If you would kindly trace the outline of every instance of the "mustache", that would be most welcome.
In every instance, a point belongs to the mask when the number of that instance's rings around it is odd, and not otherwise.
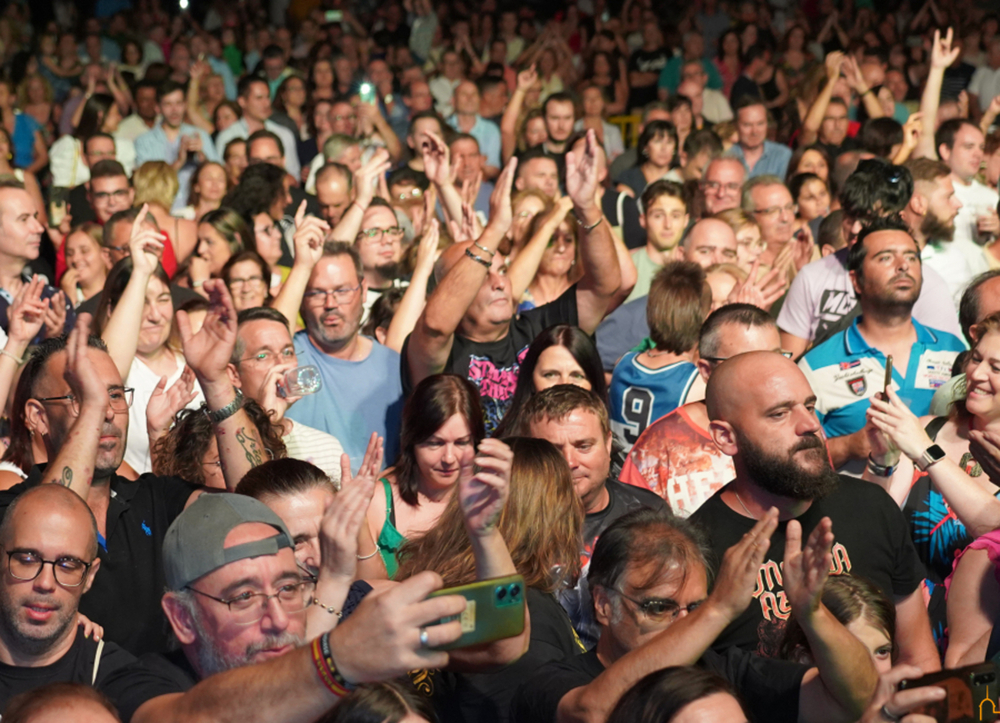
[[[282,647],[288,645],[295,647],[301,647],[304,643],[303,639],[299,636],[287,632],[276,635],[269,635],[260,640],[250,644],[246,649],[246,660],[251,661],[255,655],[263,651]]]
[[[812,434],[804,438],[795,445],[791,451],[791,455],[797,452],[812,449],[824,449],[825,446],[823,441],[819,436]]]
[[[908,280],[914,283],[916,283],[915,279],[910,275],[906,273],[901,273],[894,276],[890,279],[890,283],[892,283],[901,280]]]

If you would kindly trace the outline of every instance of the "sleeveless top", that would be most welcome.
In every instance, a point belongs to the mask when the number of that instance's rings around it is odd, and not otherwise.
[[[379,479],[383,484],[386,501],[386,518],[376,542],[379,552],[387,571],[389,579],[393,579],[399,567],[396,555],[406,539],[396,528],[391,485],[386,478]]]

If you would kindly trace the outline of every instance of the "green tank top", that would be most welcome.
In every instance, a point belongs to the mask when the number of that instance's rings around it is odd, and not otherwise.
[[[391,486],[388,479],[382,478],[386,502],[386,518],[377,540],[379,552],[387,571],[389,579],[393,579],[398,571],[397,553],[406,539],[396,528],[394,522],[393,498]]]

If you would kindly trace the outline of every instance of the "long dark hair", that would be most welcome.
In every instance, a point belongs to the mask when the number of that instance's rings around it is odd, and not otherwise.
[[[339,703],[336,707],[319,719],[316,723],[399,723],[411,713],[415,714],[433,723],[439,720],[428,698],[416,692],[412,686],[394,681],[387,681],[361,685]]]
[[[535,392],[533,377],[534,370],[542,353],[551,346],[561,346],[566,348],[580,366],[591,385],[591,390],[608,406],[608,390],[602,362],[592,339],[578,327],[566,324],[558,324],[547,328],[537,335],[520,365],[517,386],[509,408],[500,426],[496,431],[495,436],[500,437],[508,430],[517,429],[516,420],[525,403]]]
[[[133,268],[132,257],[128,256],[118,261],[108,273],[98,307],[95,314],[96,333],[103,334],[104,328],[107,323],[110,313],[114,309],[124,292],[130,279]],[[169,290],[171,282],[161,264],[158,263],[153,274]]]
[[[607,719],[607,723],[668,723],[687,705],[716,694],[727,694],[739,701],[731,685],[716,674],[691,666],[674,666],[665,668],[645,676],[623,695]]]
[[[103,123],[108,111],[115,101],[112,95],[105,93],[94,93],[85,103],[79,122],[73,134],[75,138],[83,140],[102,130]]]
[[[675,147],[673,157],[670,163],[671,168],[677,168],[680,148],[676,126],[669,120],[654,120],[646,125],[638,140],[636,165],[640,166],[646,162],[647,158],[646,150],[649,143],[661,136],[666,135],[672,139]]]
[[[472,434],[474,448],[486,436],[483,415],[478,390],[467,380],[455,374],[437,374],[426,378],[418,384],[404,406],[402,416],[400,440],[400,452],[395,464],[396,483],[402,500],[413,507],[418,504],[419,471],[416,460],[415,447],[435,434],[453,415],[458,414],[464,417]]]

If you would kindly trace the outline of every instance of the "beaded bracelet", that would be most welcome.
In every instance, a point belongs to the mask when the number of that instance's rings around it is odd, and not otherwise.
[[[329,640],[330,633],[326,633],[318,638],[320,642],[324,663],[335,683],[346,691],[354,690],[356,686],[348,682],[337,669],[333,661]]]
[[[475,254],[468,248],[466,248],[465,253],[466,256],[478,263],[488,270],[491,268],[491,260],[484,259],[484,258]]]
[[[332,606],[328,606],[323,603],[317,598],[313,596],[312,603],[315,605],[323,609],[330,614],[335,616],[339,619],[343,618],[342,612],[337,610]]]

